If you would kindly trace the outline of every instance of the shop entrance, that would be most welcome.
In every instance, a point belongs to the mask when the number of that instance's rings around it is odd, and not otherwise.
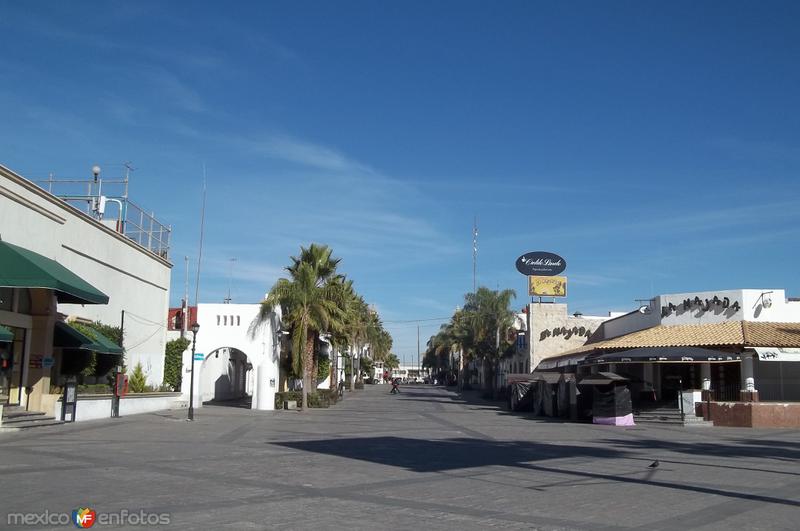
[[[6,325],[5,328],[12,332],[14,337],[12,342],[0,342],[0,404],[15,405],[19,405],[22,400],[24,370],[24,361],[25,329]]]

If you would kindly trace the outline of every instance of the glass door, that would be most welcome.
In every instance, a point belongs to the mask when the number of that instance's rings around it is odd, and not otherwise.
[[[4,325],[14,333],[14,338],[12,343],[0,343],[0,403],[6,403],[10,405],[19,405],[21,402],[23,385],[22,378],[23,379],[25,335],[26,330],[22,328]]]
[[[8,402],[11,389],[13,357],[13,343],[0,342],[0,404],[4,404]]]

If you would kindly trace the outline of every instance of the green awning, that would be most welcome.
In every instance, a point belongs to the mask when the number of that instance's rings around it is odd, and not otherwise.
[[[0,342],[12,342],[14,338],[14,335],[12,331],[0,325]]]
[[[104,354],[123,354],[123,349],[117,345],[111,340],[92,327],[86,325],[70,324],[61,321],[57,321],[55,325],[53,345],[56,347],[88,350]]]
[[[0,241],[0,287],[53,289],[60,303],[91,304],[107,304],[110,298],[71,271],[57,262],[34,252],[6,242]]]

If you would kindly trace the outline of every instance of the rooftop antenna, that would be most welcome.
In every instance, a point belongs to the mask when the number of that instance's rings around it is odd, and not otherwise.
[[[232,299],[231,295],[232,273],[234,265],[238,258],[230,258],[229,261],[230,262],[229,271],[228,296],[224,300],[224,304],[230,304]]]
[[[130,173],[131,171],[135,171],[136,168],[131,165],[133,164],[129,161],[124,161],[123,165],[125,169],[125,172],[123,180],[124,185],[123,196],[126,200],[128,197],[128,188]]]

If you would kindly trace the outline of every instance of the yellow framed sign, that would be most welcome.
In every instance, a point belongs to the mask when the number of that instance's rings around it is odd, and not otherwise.
[[[529,295],[534,296],[561,297],[566,297],[567,291],[567,277],[561,276],[529,276]]]

